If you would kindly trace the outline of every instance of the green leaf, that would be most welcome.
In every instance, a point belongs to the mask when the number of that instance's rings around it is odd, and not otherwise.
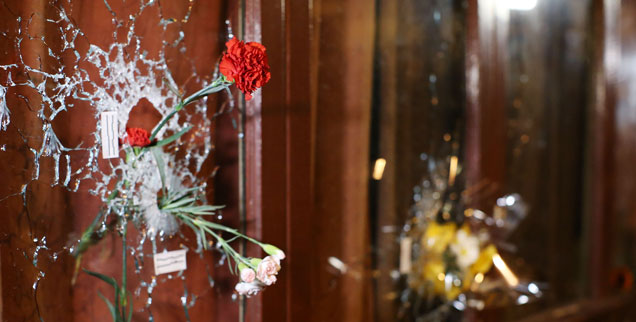
[[[154,146],[154,147],[158,147],[166,145],[170,143],[171,143],[179,138],[193,128],[191,127],[193,126],[189,126],[175,134],[165,139],[158,141]]]
[[[173,208],[174,210],[178,210],[179,212],[183,212],[198,215],[213,215],[216,210],[223,208],[223,206],[216,206],[203,205],[199,206],[189,206],[185,207]]]
[[[214,211],[225,208],[225,205],[216,206],[212,205],[200,205],[202,206],[197,206],[202,209],[206,209],[212,211]]]
[[[160,153],[161,151],[160,149],[156,148],[151,148],[151,151],[157,163],[157,167],[160,173],[161,180],[162,184],[162,189],[165,190],[165,164],[163,159]]]
[[[250,258],[250,262],[254,267],[258,267],[258,266],[262,260],[263,259],[257,258]]]
[[[101,209],[97,215],[87,229],[83,232],[79,243],[74,249],[72,255],[77,258],[83,254],[89,247],[98,243],[102,239],[103,235],[96,234],[95,231],[96,228],[101,222],[104,213]]]
[[[170,202],[173,202],[189,196],[195,196],[195,197],[201,194],[203,194],[197,191],[201,190],[200,189],[204,188],[204,186],[199,186],[195,187],[189,188],[183,190],[177,191],[170,191],[168,195],[168,200],[170,200]],[[192,192],[197,192],[199,193],[192,194]]]
[[[115,289],[116,293],[119,293],[119,287],[115,279],[96,272],[88,271],[90,270],[83,269],[84,272],[90,275],[98,278],[112,286]]]
[[[129,306],[127,321],[132,321],[133,305],[132,304],[130,305]],[[132,303],[132,301],[129,301],[129,303]],[[131,297],[133,296],[131,295],[130,295]],[[130,293],[129,291],[128,293]]]
[[[163,206],[161,210],[165,210],[177,208],[187,204],[193,203],[197,199],[189,197],[191,198],[186,198],[176,201],[175,201]]]
[[[233,84],[227,83],[221,79],[217,79],[211,84],[188,97],[183,101],[183,107],[201,98],[206,96],[223,90],[227,88]]]
[[[117,317],[117,310],[109,300],[101,294],[102,293],[98,291],[98,295],[107,305],[112,317],[113,321],[117,321],[119,320]]]
[[[197,237],[198,240],[201,241],[204,250],[207,250],[207,244],[204,243],[202,235],[199,228],[195,226],[194,225],[190,220],[184,220],[182,217],[182,220],[185,224],[191,228]]]
[[[178,97],[181,97],[181,94],[178,89],[171,85],[173,85],[172,77],[169,74],[168,77],[164,77],[163,80],[166,85],[167,85],[169,90]]]
[[[202,242],[204,245],[204,249],[207,249],[207,245],[208,245],[206,236],[205,235],[205,231],[204,233],[203,229],[199,229],[199,233],[201,237],[202,241]]]
[[[269,255],[275,255],[283,253],[282,254],[284,255],[283,251],[281,250],[277,247],[273,245],[269,244],[261,244],[262,249]]]
[[[234,271],[232,263],[231,264],[231,260],[234,257],[230,256],[230,252],[225,248],[227,247],[223,247],[226,253],[228,266],[229,269],[231,274],[234,275],[236,275]],[[235,259],[235,266],[237,261]]]

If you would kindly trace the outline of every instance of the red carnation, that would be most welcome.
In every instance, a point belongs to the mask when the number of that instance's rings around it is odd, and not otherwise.
[[[127,136],[124,141],[134,147],[143,147],[147,146],[151,143],[149,139],[150,135],[149,132],[144,129],[140,128],[127,128],[126,130]]]
[[[232,38],[226,44],[227,50],[224,54],[219,67],[221,73],[231,82],[235,82],[240,90],[245,94],[246,100],[250,100],[254,91],[267,83],[271,77],[269,70],[268,60],[265,47],[259,43],[238,41],[236,38]]]

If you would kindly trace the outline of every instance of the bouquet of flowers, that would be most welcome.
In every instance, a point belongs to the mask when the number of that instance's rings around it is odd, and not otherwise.
[[[456,156],[450,156],[444,161],[429,161],[429,177],[415,188],[415,203],[412,209],[412,216],[404,227],[400,240],[402,257],[400,270],[406,277],[407,286],[402,295],[401,315],[413,316],[416,321],[437,321],[448,318],[452,311],[462,311],[469,307],[473,309],[480,310],[496,302],[500,303],[509,301],[493,301],[495,292],[514,299],[516,304],[526,304],[532,296],[537,297],[542,295],[537,282],[522,283],[505,262],[500,254],[500,246],[505,245],[504,240],[517,226],[526,215],[527,207],[518,194],[511,194],[498,198],[493,213],[489,215],[477,209],[470,208],[464,209],[463,199],[468,195],[467,189],[459,192],[454,179],[462,172]]]
[[[497,253],[497,249],[489,240],[487,234],[475,234],[467,224],[459,225],[453,222],[439,223],[433,221],[426,227],[420,240],[421,254],[417,259],[416,267],[420,268],[421,272],[412,278],[410,282],[416,285],[422,284],[426,288],[426,292],[449,301],[456,299],[459,294],[470,290],[475,283],[481,283],[484,279],[484,275],[491,269],[493,256]]]

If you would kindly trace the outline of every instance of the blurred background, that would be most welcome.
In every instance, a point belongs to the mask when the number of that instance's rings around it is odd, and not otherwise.
[[[221,95],[208,101],[214,150],[209,161],[208,199],[227,206],[219,220],[267,242],[281,246],[287,254],[277,283],[258,296],[246,300],[233,293],[235,281],[215,252],[188,255],[187,272],[158,278],[142,265],[153,249],[141,236],[131,235],[139,248],[131,248],[130,277],[135,321],[635,321],[633,280],[636,257],[636,95],[636,2],[623,0],[307,0],[61,1],[4,1],[0,7],[1,65],[17,64],[19,71],[0,70],[3,89],[14,80],[35,77],[25,66],[51,71],[76,65],[68,40],[81,56],[92,44],[104,48],[125,40],[128,30],[142,39],[139,46],[127,47],[131,56],[162,58],[186,93],[213,72],[226,40],[232,36],[266,45],[273,79],[249,103],[235,95]],[[49,123],[40,115],[35,91],[10,89],[2,94],[12,119],[0,136],[0,256],[1,316],[3,321],[112,321],[106,306],[98,294],[112,291],[83,273],[74,280],[75,262],[69,251],[102,203],[88,192],[92,183],[78,184],[84,172],[69,173],[86,163],[87,155],[63,152],[59,160],[35,153],[47,140],[41,130],[50,124],[62,145],[95,144],[85,139],[95,128],[90,102],[77,100],[76,105]],[[81,267],[121,278],[121,246],[106,238],[84,256]],[[158,119],[149,101],[140,101],[130,114],[133,126],[152,126]],[[172,247],[194,244],[187,234],[161,241]],[[61,10],[69,16],[80,36],[59,21]],[[68,163],[69,183],[57,184]],[[247,255],[260,256],[259,249],[246,248]]]

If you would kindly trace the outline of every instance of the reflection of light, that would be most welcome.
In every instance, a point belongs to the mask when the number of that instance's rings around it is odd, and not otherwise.
[[[497,202],[497,206],[501,207],[505,207],[508,206],[508,207],[512,206],[516,203],[516,199],[514,195],[508,195],[497,199],[496,204]]]
[[[522,305],[528,303],[529,299],[528,296],[524,295],[520,295],[522,296],[519,296],[517,300],[517,304]]]
[[[449,179],[449,184],[451,187],[454,183],[457,172],[458,159],[457,156],[452,156],[450,160]]]
[[[475,299],[469,299],[467,302],[468,306],[471,307],[475,308],[478,310],[482,310],[485,306],[485,305],[484,301]]]
[[[502,275],[508,284],[513,287],[518,285],[518,279],[503,260],[499,254],[495,254],[493,257],[493,262],[496,267]]]
[[[329,264],[333,267],[337,269],[341,274],[345,274],[347,272],[348,268],[346,264],[339,259],[335,257],[329,257],[328,260]]]
[[[474,279],[476,283],[479,283],[483,282],[484,278],[484,275],[481,273],[477,273],[479,274],[476,274]]]
[[[535,8],[537,4],[537,0],[498,0],[498,5],[506,8],[510,10],[531,10]]]
[[[452,287],[453,283],[453,276],[451,274],[447,274],[445,277],[444,284],[445,282],[445,288],[448,292]]]
[[[445,277],[445,274],[443,273],[439,273],[437,277],[440,281],[444,281]]]
[[[383,158],[378,158],[375,163],[372,176],[374,180],[381,180],[383,176],[383,174],[386,164],[386,160]]]
[[[539,293],[539,289],[537,285],[534,283],[530,283],[528,286],[528,291],[533,294],[535,294],[535,295]]]
[[[463,311],[465,308],[465,304],[459,301],[454,301],[453,303],[453,307],[454,307],[459,311]]]

